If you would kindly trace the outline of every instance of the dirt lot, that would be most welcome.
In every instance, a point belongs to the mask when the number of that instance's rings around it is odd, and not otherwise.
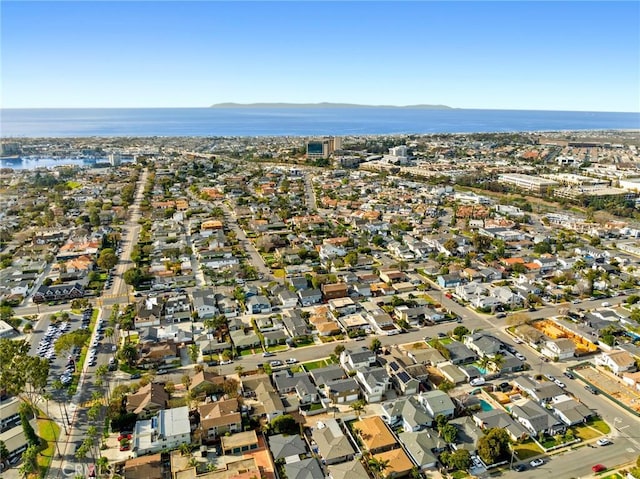
[[[589,366],[584,368],[576,369],[575,372],[582,377],[592,385],[613,397],[629,408],[634,410],[640,413],[640,393],[636,392],[624,384],[621,380],[611,373],[600,368]]]

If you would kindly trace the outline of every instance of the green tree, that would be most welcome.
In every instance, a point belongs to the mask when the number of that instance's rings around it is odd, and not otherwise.
[[[40,445],[40,440],[30,423],[30,417],[32,414],[32,408],[25,403],[21,403],[20,408],[19,414],[23,431],[28,444],[38,446]]]
[[[38,466],[37,459],[39,450],[39,446],[35,445],[31,445],[22,453],[22,464],[19,469],[19,473],[26,478],[35,473],[38,472]]]
[[[270,423],[270,429],[276,434],[294,434],[298,432],[299,426],[293,416],[287,414],[274,418]]]
[[[449,460],[450,466],[458,470],[464,471],[468,469],[471,465],[471,456],[468,450],[464,449],[459,449],[452,453]]]
[[[113,249],[109,248],[104,248],[106,249],[101,250],[100,254],[96,262],[99,267],[105,270],[111,270],[118,262],[118,258]]]
[[[506,430],[498,428],[492,428],[483,436],[478,439],[477,444],[477,450],[479,455],[484,462],[489,465],[496,463],[501,459],[507,459],[510,453],[510,440],[508,432]]]
[[[345,350],[345,346],[343,344],[339,344],[335,346],[334,350],[334,354],[339,357],[341,353]]]
[[[134,365],[138,357],[138,353],[137,349],[135,345],[131,343],[125,343],[120,349],[118,353],[119,358],[127,363],[130,367]]]
[[[190,359],[192,363],[196,364],[200,353],[199,346],[195,343],[188,346],[188,354]]]
[[[445,442],[449,444],[454,443],[456,439],[457,435],[457,427],[452,424],[445,424],[443,427],[438,429],[440,435]]]
[[[381,340],[375,337],[371,340],[371,342],[369,348],[371,351],[376,352],[380,350],[382,346]]]
[[[390,460],[378,459],[371,457],[367,463],[370,470],[374,475],[375,479],[382,479],[384,476],[384,472],[389,466]]]
[[[136,267],[137,268],[132,268],[128,270],[123,274],[123,278],[126,284],[137,288],[140,283],[144,280],[144,275],[141,269]]]
[[[366,404],[367,403],[363,400],[357,400],[353,402],[352,402],[350,406],[353,411],[355,412],[357,417],[360,417],[360,415],[365,408]]]
[[[78,329],[61,335],[54,343],[54,349],[57,354],[60,354],[64,352],[69,351],[74,347],[82,348],[88,340],[91,334],[88,329]]]
[[[10,453],[4,441],[0,440],[0,463],[6,466],[10,455]]]
[[[451,390],[455,387],[454,383],[450,381],[445,379],[439,384],[438,389],[442,391],[447,392]]]
[[[462,326],[457,326],[453,331],[453,335],[460,339],[464,336],[469,334],[469,329],[464,326],[460,325]]]

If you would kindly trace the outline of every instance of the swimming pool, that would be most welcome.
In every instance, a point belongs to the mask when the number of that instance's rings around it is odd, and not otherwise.
[[[493,409],[493,407],[486,401],[482,399],[480,399],[480,404],[482,411],[489,411]]]

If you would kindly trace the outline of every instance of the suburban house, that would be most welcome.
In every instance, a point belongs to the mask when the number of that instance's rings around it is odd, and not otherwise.
[[[420,431],[418,432],[403,432],[398,435],[399,440],[404,446],[409,455],[415,464],[423,471],[427,469],[435,467],[437,463],[436,453],[446,449],[446,445],[435,431]]]
[[[546,409],[534,401],[529,400],[520,405],[513,406],[511,412],[516,419],[527,429],[532,436],[538,436],[542,434],[546,434],[552,436],[560,433],[564,434],[566,430],[566,425],[552,414]]]
[[[348,296],[348,285],[344,283],[337,283],[333,284],[323,284],[321,287],[322,294],[324,299],[328,301],[329,300]]]
[[[431,391],[423,392],[417,397],[420,403],[431,417],[434,418],[441,414],[447,418],[451,418],[454,416],[455,406],[452,400],[447,393],[439,390],[433,390]]]
[[[346,371],[358,370],[375,365],[376,359],[376,353],[365,347],[361,347],[354,350],[345,349],[340,355],[340,362]]]
[[[292,373],[288,370],[282,370],[273,373],[272,376],[275,387],[282,394],[295,393],[302,404],[308,404],[318,401],[318,395],[317,390],[311,381],[307,373],[303,372]]]
[[[274,389],[268,376],[264,375],[255,375],[242,378],[242,383],[243,395],[253,398],[256,402],[253,407],[253,415],[257,417],[264,417],[269,421],[284,414],[285,408],[278,392]]]
[[[269,449],[275,461],[284,460],[286,463],[295,462],[307,456],[309,452],[308,452],[305,441],[298,435],[289,435],[279,434],[277,435],[273,435],[268,438],[269,444]]]
[[[549,402],[558,397],[565,395],[565,391],[561,387],[550,381],[539,382],[534,379],[524,376],[520,376],[513,380],[513,384],[520,390],[536,401],[541,402]]]
[[[377,416],[373,416],[365,418],[361,418],[352,425],[358,430],[357,435],[361,438],[363,449],[372,454],[375,454],[397,448],[399,445],[395,437],[381,417]]]
[[[622,350],[612,350],[614,351],[603,352],[595,358],[596,365],[607,366],[615,374],[619,376],[626,372],[632,372],[636,370],[636,364],[633,356],[626,351]]]
[[[200,427],[203,434],[203,438],[211,440],[225,433],[235,433],[242,430],[242,420],[237,398],[233,398],[198,405],[198,410],[200,417]]]
[[[390,389],[391,382],[388,374],[384,368],[380,367],[363,367],[365,368],[358,369],[355,378],[361,386],[365,398],[368,403],[381,401],[386,391]]]
[[[240,432],[230,435],[224,435],[220,437],[221,448],[224,455],[241,455],[250,451],[258,449],[260,445],[255,429],[249,431]]]
[[[433,418],[415,396],[408,397],[392,401],[387,401],[381,404],[382,408],[382,416],[388,424],[395,426],[401,424],[404,431],[411,432],[422,430],[432,425]]]
[[[550,340],[545,342],[541,350],[541,353],[548,358],[560,360],[567,359],[574,357],[575,351],[575,343],[571,339],[563,338],[558,338],[560,339]]]
[[[595,413],[583,404],[571,398],[567,398],[566,400],[555,402],[552,405],[554,414],[563,421],[562,422],[568,426],[572,426],[586,423]]]
[[[362,464],[358,459],[332,465],[328,465],[329,475],[332,479],[370,479],[370,476]]]
[[[311,436],[318,446],[318,451],[325,463],[329,465],[349,461],[353,459],[356,451],[344,433],[338,421],[330,418],[318,423],[317,427],[313,428]]]
[[[136,414],[140,417],[155,415],[158,411],[166,408],[169,395],[165,390],[165,385],[160,383],[149,383],[143,386],[135,393],[127,395],[126,400],[126,408],[127,412]]]
[[[198,394],[202,393],[206,393],[210,394],[217,390],[221,390],[224,384],[225,379],[224,376],[202,370],[196,373],[191,379],[189,390]]]
[[[325,383],[324,391],[333,404],[349,404],[359,399],[361,391],[359,384],[354,378],[342,379],[330,380]]]
[[[516,421],[505,411],[501,409],[492,409],[487,411],[480,411],[473,415],[474,420],[479,427],[486,430],[497,428],[506,430],[513,441],[518,441],[526,438],[529,434],[528,430],[520,423]]]
[[[397,447],[397,448],[375,454],[371,457],[376,460],[390,465],[385,470],[386,477],[395,478],[393,479],[407,476],[415,466],[402,447]]]
[[[180,407],[158,411],[157,415],[149,419],[137,421],[134,429],[132,450],[137,456],[158,452],[164,449],[171,449],[179,447],[182,444],[191,444],[191,433],[188,406]]]
[[[284,464],[284,469],[287,479],[325,479],[325,475],[320,466],[319,461],[315,458],[309,458],[299,461]]]
[[[294,339],[301,339],[305,338],[311,334],[309,327],[305,320],[303,319],[298,310],[288,310],[283,314],[282,319],[285,328],[289,335]]]
[[[165,342],[156,344],[152,343],[140,343],[137,345],[138,353],[138,366],[145,369],[155,368],[170,364],[174,361],[179,360],[178,349],[176,344],[170,340]]]
[[[260,295],[255,295],[257,296],[252,296],[246,299],[246,307],[247,313],[252,314],[265,314],[271,312],[271,304],[269,300],[264,296]]]
[[[196,290],[192,292],[192,300],[193,308],[199,319],[206,319],[213,318],[219,311],[213,290]]]
[[[300,304],[304,307],[309,306],[320,303],[322,299],[322,294],[321,290],[317,289],[305,289],[297,291],[297,294],[300,300]]]

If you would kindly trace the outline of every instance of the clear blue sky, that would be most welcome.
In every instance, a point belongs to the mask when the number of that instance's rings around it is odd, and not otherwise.
[[[4,108],[51,107],[202,107],[221,102],[341,102],[371,104],[443,104],[460,108],[614,111],[640,111],[640,2],[579,1],[421,2],[352,2],[334,1],[242,2],[205,1],[187,2],[149,1],[139,2],[113,1],[38,2],[2,0],[1,5],[1,101]]]

